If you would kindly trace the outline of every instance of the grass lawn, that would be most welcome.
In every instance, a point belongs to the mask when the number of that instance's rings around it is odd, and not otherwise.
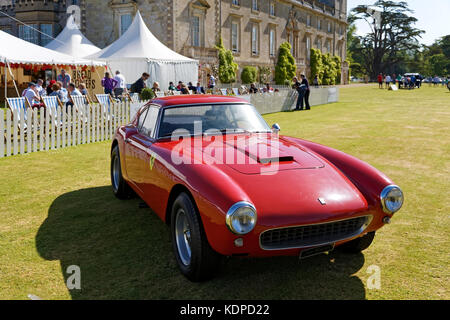
[[[314,107],[312,111],[278,113],[265,116],[269,124],[276,122],[281,125],[283,134],[301,137],[334,147],[368,162],[384,172],[403,188],[406,200],[403,209],[395,215],[392,223],[379,231],[372,246],[362,254],[352,256],[336,252],[321,255],[299,262],[296,257],[257,259],[236,258],[227,261],[218,277],[207,283],[192,284],[178,272],[172,252],[168,228],[147,209],[138,209],[139,200],[119,201],[112,196],[109,179],[109,142],[99,143],[46,152],[0,159],[0,299],[26,299],[29,293],[45,299],[257,299],[449,299],[450,214],[450,92],[444,88],[430,88],[426,86],[420,90],[392,92],[371,86],[341,88],[340,103]],[[81,290],[68,290],[65,285],[70,264],[81,266]],[[370,289],[367,284],[372,264],[380,267],[381,275],[381,289]]]

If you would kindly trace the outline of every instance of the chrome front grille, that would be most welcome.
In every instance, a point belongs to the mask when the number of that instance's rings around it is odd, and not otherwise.
[[[332,243],[353,237],[363,232],[370,222],[373,216],[364,216],[360,217],[325,223],[293,227],[280,228],[265,231],[260,236],[260,245],[262,249],[269,250],[299,248],[308,247]]]

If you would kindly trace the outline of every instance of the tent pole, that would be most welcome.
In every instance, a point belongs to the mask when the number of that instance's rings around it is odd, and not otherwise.
[[[21,97],[21,96],[17,87],[17,86],[14,76],[12,72],[8,61],[4,61],[7,63],[8,70],[11,75],[13,82],[17,95],[17,97]]]
[[[4,68],[5,76],[4,74],[5,84],[5,102],[7,98],[7,80],[8,82],[7,78],[8,80],[7,75],[7,69],[6,62]]]

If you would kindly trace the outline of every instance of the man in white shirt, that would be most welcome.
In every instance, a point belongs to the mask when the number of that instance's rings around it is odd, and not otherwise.
[[[30,84],[29,82],[29,87],[26,91],[24,95],[25,99],[26,97],[31,106],[40,105],[40,98],[37,92],[35,83],[31,82]]]
[[[117,82],[117,84],[114,90],[115,97],[117,98],[123,94],[125,91],[126,93],[126,82],[125,77],[119,72],[121,71],[116,71],[116,74],[114,78]]]
[[[36,86],[36,89],[39,96],[41,96],[41,97],[46,95],[46,91],[43,87],[43,83],[44,83],[42,79],[38,79]]]
[[[208,80],[208,88],[210,89],[214,89],[214,88],[216,84],[216,80],[214,76],[210,74],[207,74]]]

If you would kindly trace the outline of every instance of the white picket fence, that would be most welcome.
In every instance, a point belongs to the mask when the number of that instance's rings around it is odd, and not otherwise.
[[[139,108],[142,103],[134,103],[125,102],[112,104],[109,110],[98,104],[87,105],[80,108],[73,107],[61,108],[55,113],[46,108],[34,109],[28,109],[25,118],[24,109],[12,111],[8,109],[0,109],[0,132],[5,136],[0,138],[0,158],[21,154],[28,154],[34,152],[52,150],[78,145],[110,140],[119,126],[130,122],[130,110]]]

